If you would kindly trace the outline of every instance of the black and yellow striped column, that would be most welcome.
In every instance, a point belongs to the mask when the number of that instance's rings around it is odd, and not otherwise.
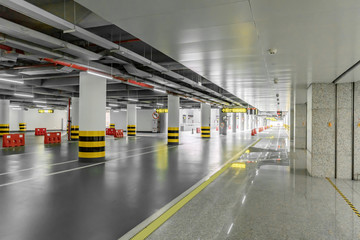
[[[79,126],[73,125],[71,127],[71,140],[76,141],[80,140],[79,139]]]
[[[79,161],[87,162],[91,162],[104,161],[105,159],[105,131],[79,131]]]
[[[110,128],[114,128],[115,130],[115,124],[110,124]]]
[[[10,130],[9,124],[0,124],[0,136],[7,134],[9,134],[9,128]]]
[[[179,143],[179,128],[177,127],[169,127],[168,130],[168,144],[171,145],[178,145]]]
[[[26,123],[19,123],[19,129],[21,132],[25,132],[27,129]]]
[[[136,125],[127,125],[127,135],[130,136],[136,136]]]
[[[201,127],[201,137],[204,138],[210,138],[210,126],[203,126],[205,127]]]

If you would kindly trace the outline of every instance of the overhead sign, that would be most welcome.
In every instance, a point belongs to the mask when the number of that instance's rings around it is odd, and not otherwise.
[[[247,111],[247,109],[245,108],[223,108],[222,111],[224,113],[246,113]]]
[[[168,109],[156,109],[156,112],[159,113],[168,113]]]
[[[39,108],[38,113],[54,113],[54,110],[52,109],[43,110],[45,109],[40,109]]]

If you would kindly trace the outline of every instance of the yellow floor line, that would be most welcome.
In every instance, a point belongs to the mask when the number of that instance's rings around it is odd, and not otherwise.
[[[204,182],[183,198],[171,207],[165,212],[139,232],[130,239],[135,240],[141,240],[146,238],[158,228],[166,221],[178,211],[186,204],[205,188],[231,166],[232,162],[236,160],[243,154],[244,154],[247,149],[253,146],[258,143],[262,139],[260,138],[255,142],[247,148],[243,150],[231,158],[227,162],[223,167]]]
[[[360,217],[360,213],[358,211],[354,206],[347,198],[337,187],[329,178],[326,178],[335,189],[341,196],[346,202],[357,216]]]

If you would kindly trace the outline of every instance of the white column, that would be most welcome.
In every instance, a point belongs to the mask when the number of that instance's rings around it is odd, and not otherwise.
[[[9,134],[10,127],[9,124],[9,118],[10,104],[10,100],[0,100],[0,136],[4,135],[5,134]]]
[[[210,138],[211,128],[211,107],[210,105],[205,103],[201,103],[201,137],[204,138]]]
[[[233,116],[232,121],[232,126],[233,124],[232,128],[232,132],[235,133],[236,133],[237,129],[237,115],[239,114],[236,113],[231,114],[233,115],[232,118]]]
[[[136,104],[127,104],[127,135],[130,136],[136,136],[136,131],[137,113]]]
[[[71,123],[71,140],[78,141],[79,137],[79,98],[75,97],[72,97],[71,102]]]
[[[22,109],[18,111],[18,120],[19,130],[22,132],[26,132],[27,128],[25,118],[25,111]]]
[[[171,145],[175,145],[179,144],[179,116],[180,100],[179,96],[171,95],[169,93],[168,98],[168,144]]]
[[[106,80],[105,78],[89,74],[85,72],[80,72],[80,89],[79,112],[79,161],[88,161],[92,162],[97,161],[105,161],[105,136],[106,114]]]
[[[222,110],[223,109],[219,109],[219,117],[220,115],[219,124],[219,130],[221,135],[227,135],[227,130],[228,126],[227,121],[228,116],[227,113],[223,113]]]
[[[240,120],[240,131],[245,131],[245,115],[247,114],[243,113],[240,113],[240,118],[239,116]]]

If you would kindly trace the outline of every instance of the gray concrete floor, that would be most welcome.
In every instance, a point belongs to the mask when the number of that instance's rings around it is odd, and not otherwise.
[[[140,134],[136,137],[125,138],[116,140],[111,137],[106,137],[106,162],[97,164],[81,163],[77,161],[78,147],[77,142],[68,142],[64,139],[63,144],[49,145],[44,145],[42,136],[37,137],[31,132],[26,134],[26,146],[8,149],[0,149],[0,240],[7,240],[74,240],[104,240],[117,239],[163,207],[217,168],[248,145],[255,141],[257,137],[251,137],[249,132],[220,136],[214,131],[211,139],[201,139],[200,134],[181,133],[179,146],[167,146],[166,134]]]
[[[152,234],[148,239],[154,240],[169,239],[175,240],[180,239],[208,240],[215,239],[303,239],[360,239],[360,220],[325,178],[313,178],[307,175],[306,166],[306,150],[298,150],[289,153],[289,141],[284,130],[279,131],[273,130],[259,135],[265,138],[252,148],[250,153],[242,156],[233,167],[231,167],[187,204]],[[353,204],[356,208],[360,210],[360,182],[339,180],[331,179]]]

